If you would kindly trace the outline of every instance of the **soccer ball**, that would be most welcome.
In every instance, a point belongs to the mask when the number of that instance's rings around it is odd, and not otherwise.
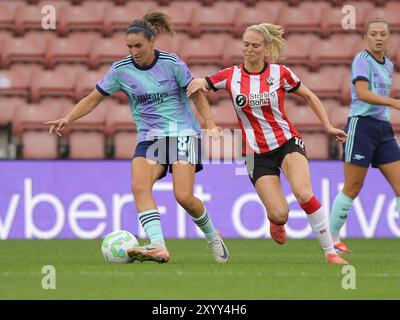
[[[101,250],[104,257],[107,262],[112,263],[128,263],[133,261],[128,255],[127,250],[132,248],[138,246],[138,241],[135,236],[131,233],[127,231],[123,230],[118,230],[120,231],[115,231],[109,234],[104,238],[101,246]]]

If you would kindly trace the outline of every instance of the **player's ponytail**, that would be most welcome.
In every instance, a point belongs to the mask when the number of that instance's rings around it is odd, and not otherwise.
[[[267,55],[270,62],[274,62],[278,60],[282,57],[284,53],[285,41],[283,37],[284,31],[283,26],[266,23],[261,23],[263,24],[253,25],[247,28],[246,31],[249,30],[254,31],[260,33],[263,37],[265,42],[268,47],[267,51]]]
[[[164,32],[174,36],[175,34],[174,26],[169,16],[163,13],[159,12],[155,12],[153,13],[149,13],[144,16],[143,19],[138,19],[133,21],[131,25],[129,26],[126,34],[134,33],[143,32],[146,38],[149,39],[152,37]]]

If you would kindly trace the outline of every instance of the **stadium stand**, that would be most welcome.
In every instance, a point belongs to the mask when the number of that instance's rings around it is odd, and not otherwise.
[[[246,28],[250,25],[266,22],[273,23],[277,23],[278,18],[280,14],[280,10],[285,6],[283,2],[258,2],[254,7],[242,8],[236,11],[236,15],[234,23],[233,32],[236,37],[241,37]]]
[[[66,137],[69,150],[69,159],[102,159],[106,158],[106,140],[105,129],[106,105],[100,105],[95,110],[84,117],[74,122],[71,126],[67,127],[64,133]],[[69,106],[63,109],[63,114],[67,114],[72,108]]]
[[[30,104],[28,105],[19,105],[17,106],[13,115],[13,131],[17,143],[20,156],[25,159],[55,159],[59,158],[58,135],[48,135],[48,128],[42,124],[49,119],[56,119],[60,117],[62,109],[55,107],[50,107],[46,105],[38,104],[39,105]]]
[[[109,151],[115,159],[131,159],[136,146],[136,135],[137,135],[135,123],[131,120],[131,111],[129,105],[109,104],[111,105],[107,105],[106,120],[106,131],[109,141],[108,145],[109,147]]]
[[[231,2],[223,1],[221,2],[216,2],[213,6],[209,7],[201,7],[193,9],[193,14],[191,22],[191,34],[194,36],[198,36],[205,32],[228,32],[233,31],[234,23],[236,19],[237,13],[242,10],[244,6],[239,2]]]

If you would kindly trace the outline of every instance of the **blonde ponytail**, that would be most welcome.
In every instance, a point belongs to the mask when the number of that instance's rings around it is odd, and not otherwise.
[[[265,43],[268,47],[267,55],[270,62],[274,62],[278,60],[282,57],[284,53],[285,41],[283,37],[284,31],[283,26],[266,23],[261,23],[263,24],[253,25],[247,28],[246,31],[251,30],[259,33],[263,36]]]

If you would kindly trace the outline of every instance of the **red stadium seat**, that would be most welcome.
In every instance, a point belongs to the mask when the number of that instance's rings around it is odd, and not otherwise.
[[[52,136],[48,134],[49,127],[44,125],[45,120],[46,121],[57,119],[61,117],[60,108],[53,108],[46,106],[30,104],[32,105],[21,105],[16,108],[13,119],[13,128],[14,134],[17,138],[18,144],[21,151],[21,157],[24,159],[56,159],[59,157],[58,148],[58,136],[54,134]]]
[[[343,79],[347,79],[347,69],[343,67],[325,67],[320,69],[320,71],[311,73],[307,72],[303,74],[298,75],[303,84],[311,90],[320,98],[330,98],[341,99],[342,95],[342,87]]]
[[[18,135],[27,130],[44,130],[48,131],[49,128],[42,124],[46,121],[52,120],[60,118],[62,110],[61,108],[55,107],[45,106],[37,104],[25,104],[21,105],[18,105],[14,113],[13,122],[13,130],[14,134]]]
[[[96,84],[103,78],[106,73],[104,70],[93,71],[89,71],[83,70],[77,73],[77,74],[75,90],[75,100],[79,100],[85,97],[86,96],[96,88]]]
[[[30,80],[32,74],[28,68],[26,72],[15,68],[11,68],[10,70],[0,70],[0,97],[7,96],[18,96],[28,98],[29,94]]]
[[[136,125],[132,118],[131,110],[129,105],[123,105],[106,102],[105,104],[106,110],[106,130],[107,134],[111,136],[115,134],[116,132],[121,131],[136,131]]]
[[[306,151],[308,159],[315,160],[326,160],[330,158],[331,149],[330,144],[330,140],[328,136],[325,132],[317,132],[319,133],[313,132],[312,133],[306,132],[300,132],[300,133],[305,144]]]
[[[349,105],[351,102],[351,68],[347,68],[344,72],[343,80],[341,90],[341,94],[340,101],[345,105]]]
[[[312,43],[312,50],[310,50],[310,64],[312,70],[317,70],[322,65],[330,64],[331,65],[338,65],[342,66],[345,65],[350,66],[354,57],[354,52],[355,46],[362,37],[356,34],[337,34],[326,40],[318,40]]]
[[[238,65],[243,63],[243,51],[242,53],[243,46],[243,42],[241,39],[237,39],[229,37],[227,37],[225,41],[222,59],[222,64],[224,67],[228,67],[232,65]]]
[[[15,19],[17,7],[21,5],[21,2],[13,1],[8,1],[6,2],[1,2],[0,5],[0,30],[14,30],[15,24]]]
[[[339,108],[335,108],[332,112],[330,119],[333,126],[342,129],[344,129],[347,123],[348,116],[351,108],[343,106]]]
[[[197,39],[192,39],[187,42],[182,44],[181,52],[181,58],[188,64],[221,64],[223,48],[225,42],[225,38],[220,35],[218,37],[213,34],[206,34]]]
[[[76,6],[67,6],[63,9],[62,14],[60,18],[60,22],[57,29],[60,35],[65,35],[72,31],[94,31],[101,32],[103,27],[103,22],[105,18],[105,15],[111,5],[110,3],[99,1],[85,1],[82,5]]]
[[[392,96],[397,99],[400,99],[400,72],[396,72],[398,73],[394,73],[392,79],[392,83],[391,96]]]
[[[34,72],[31,83],[31,100],[34,102],[38,102],[42,97],[46,96],[67,97],[74,98],[75,81],[76,76],[68,73],[62,70],[55,70],[53,71],[48,71]]]
[[[42,13],[42,8],[46,6],[46,5],[50,5],[55,8],[56,29],[58,29],[60,19],[63,10],[66,5],[66,3],[59,1],[45,1],[38,5],[31,5],[19,6],[16,12],[15,23],[15,32],[17,35],[21,35],[27,31],[31,30],[52,32],[52,30],[43,30],[42,23],[43,19],[48,12]]]
[[[400,21],[399,17],[400,7],[400,3],[397,1],[391,1],[386,3],[386,6],[382,8],[372,8],[367,10],[365,16],[364,23],[365,27],[369,20],[375,18],[382,18],[389,24],[391,32],[400,32]]]
[[[366,41],[365,41],[364,38],[360,39],[355,43],[353,55],[353,59],[357,54],[366,49],[368,49],[368,45]]]
[[[283,62],[289,65],[293,65],[297,64],[309,66],[310,62],[310,54],[313,49],[312,44],[319,40],[318,36],[311,34],[292,34],[286,39],[285,53]]]
[[[89,60],[89,66],[92,68],[97,68],[102,64],[106,64],[108,65],[125,57],[129,54],[124,38],[125,33],[116,33],[113,38],[100,38],[94,41],[93,45],[90,51]]]
[[[320,24],[321,24],[322,10],[331,6],[325,2],[318,2],[304,1],[297,7],[287,7],[282,9],[279,19],[278,24],[282,25],[285,29],[287,34],[294,32],[319,32]]]
[[[224,99],[219,102],[217,106],[213,107],[211,110],[213,114],[214,119],[218,126],[222,128],[228,128],[232,129],[239,128],[239,121],[233,105],[231,99]]]
[[[26,100],[22,98],[18,97],[2,97],[0,100],[0,127],[4,127],[12,123],[13,115],[15,110],[18,106],[26,103]]]
[[[278,20],[280,14],[280,10],[285,6],[283,2],[258,2],[254,7],[248,8],[244,8],[238,11],[234,23],[234,35],[240,38],[247,27],[254,24],[258,24],[267,22],[269,23],[276,24]]]
[[[22,38],[3,38],[2,49],[2,67],[7,68],[13,63],[22,63],[29,63],[33,62],[43,64],[47,44],[49,40],[55,37],[54,33],[43,32],[39,33],[35,32],[35,33],[26,34],[26,36]]]
[[[65,108],[70,107],[75,105],[75,104],[74,100],[68,98],[62,97],[45,97],[40,100],[40,105],[42,106],[46,106],[50,108],[57,108],[61,109],[61,114],[64,109]]]
[[[391,109],[391,119],[390,121],[392,125],[394,131],[398,133],[400,133],[400,112],[397,112],[399,111],[392,108]]]
[[[109,37],[113,32],[118,31],[126,31],[129,25],[136,19],[141,19],[147,13],[154,11],[156,8],[156,4],[152,1],[145,1],[141,2],[128,3],[126,6],[113,6],[108,9],[103,22],[103,33]]]
[[[68,141],[69,149],[69,159],[92,159],[94,160],[105,159],[106,155],[105,148],[105,137],[103,133],[95,131],[77,131],[79,130],[70,132]]]
[[[243,6],[238,2],[234,2],[228,3],[226,1],[222,2],[217,2],[211,7],[203,7],[194,9],[193,14],[191,28],[191,34],[198,37],[201,33],[208,32],[231,32],[233,28],[236,15],[237,11],[243,10]]]
[[[130,105],[111,105],[107,107],[106,124],[106,129],[107,133],[110,138],[113,149],[114,159],[131,159],[136,145],[136,126],[132,119]]]
[[[331,117],[330,117],[332,125],[340,129],[344,130],[345,126],[346,126],[348,117],[350,110],[350,108],[346,106],[341,106],[332,110]],[[342,158],[343,150],[342,144],[338,142],[334,141],[332,141],[332,145],[336,152],[336,159],[340,159]]]
[[[72,34],[66,38],[56,38],[49,41],[45,55],[45,65],[50,68],[53,68],[56,64],[61,63],[80,63],[84,64],[88,63],[89,57],[89,53],[94,37],[89,38],[79,33],[77,34]]]
[[[335,33],[343,33],[347,34],[350,32],[357,32],[361,34],[364,33],[364,18],[365,14],[368,9],[374,8],[373,3],[365,1],[361,2],[343,3],[343,6],[332,8],[327,8],[323,9],[322,13],[321,26],[320,32],[323,37],[327,37]],[[355,17],[355,30],[351,29],[344,29],[342,25],[342,21],[345,23],[346,27],[349,22],[347,19],[344,19],[349,12],[349,8],[343,7],[345,5],[350,5],[354,7]]]
[[[330,151],[329,148],[329,139],[324,130],[324,128],[320,121],[309,106],[298,106],[296,107],[287,109],[287,115],[289,119],[294,125],[301,135],[305,143],[307,154],[310,159],[328,159]]]
[[[116,159],[132,159],[137,143],[136,138],[137,136],[137,132],[135,131],[130,132],[126,131],[120,131],[115,133],[113,143],[113,158]]]
[[[95,110],[85,116],[74,122],[71,126],[66,129],[65,134],[67,138],[69,149],[69,158],[74,159],[103,159],[107,156],[105,151],[106,143],[104,131],[105,131],[105,118],[106,110],[105,106],[100,104]],[[70,112],[72,108],[70,106],[64,110],[63,114]]]
[[[191,29],[191,25],[193,14],[193,10],[200,7],[200,4],[196,1],[174,1],[165,7],[158,7],[157,11],[165,13],[170,16],[173,23],[177,32],[182,32],[189,33]]]
[[[286,113],[289,119],[294,125],[298,130],[307,131],[322,131],[324,130],[323,126],[321,122],[309,106],[300,105],[286,109]]]
[[[41,130],[39,131],[28,131],[21,134],[20,141],[21,159],[55,159],[59,158],[59,147],[58,138],[54,135],[49,135],[48,131]]]
[[[398,34],[391,34],[390,39],[391,37],[388,50],[388,55],[391,59],[394,64],[396,69],[399,70],[400,70],[400,33],[396,33]]]
[[[176,54],[180,55],[180,51],[183,43],[190,41],[188,35],[182,33],[178,33],[173,37],[172,37],[168,34],[160,34],[157,38],[155,44],[155,48],[160,50],[165,51],[172,53],[176,53]]]

